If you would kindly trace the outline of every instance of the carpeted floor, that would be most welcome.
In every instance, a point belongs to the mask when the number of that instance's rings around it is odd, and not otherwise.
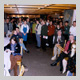
[[[42,49],[37,49],[35,46],[35,44],[27,44],[27,47],[30,51],[30,53],[24,53],[23,56],[22,65],[23,63],[26,67],[24,68],[28,68],[28,71],[25,71],[24,75],[22,76],[64,76],[67,74],[61,74],[61,72],[59,70],[59,66],[55,66],[55,67],[50,66],[50,64],[54,61],[51,61],[52,53],[52,49],[48,47],[46,52],[43,52]],[[13,75],[13,71],[11,71],[11,75]]]

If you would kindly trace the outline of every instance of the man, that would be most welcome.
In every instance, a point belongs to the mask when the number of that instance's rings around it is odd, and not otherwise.
[[[29,27],[28,39],[27,43],[28,42],[30,45],[31,41],[31,34],[30,36],[31,31],[30,22],[29,23],[30,19],[28,18],[27,17],[26,22]]]
[[[63,33],[66,41],[67,40],[68,42],[69,36],[69,31],[70,27],[67,20],[66,22],[65,20],[64,32]]]
[[[76,21],[73,21],[73,25],[71,26],[69,31],[71,35],[72,33],[74,36],[74,40],[76,40]]]
[[[19,41],[20,38],[22,38],[22,36],[20,35],[21,33],[19,32],[19,28],[16,28],[16,30],[14,30],[14,32],[10,40],[14,37],[17,39],[17,41],[20,44],[20,46],[22,46],[22,48],[25,50],[25,52],[29,53],[29,50],[27,50],[27,48],[25,47],[24,43],[21,43]],[[23,56],[23,53],[22,56]],[[19,33],[20,33],[20,34]]]
[[[62,71],[63,70],[62,61],[65,57],[69,57],[71,53],[71,47],[74,42],[75,44],[74,37],[75,36],[71,35],[69,36],[69,40],[66,45],[64,51],[63,51],[55,62],[50,65],[52,66],[56,66],[59,61],[60,61],[60,71]]]
[[[45,25],[45,21],[42,21],[41,24],[42,24],[41,31],[41,44],[43,51],[46,51],[46,40],[48,39],[48,35],[47,31],[48,33],[48,28],[46,24]]]
[[[49,18],[46,22],[46,25],[49,26],[50,20],[49,22]]]
[[[53,26],[52,21],[50,21],[50,25],[48,27],[48,42],[51,49],[52,47],[52,42],[55,31],[55,26]]]
[[[37,46],[37,48],[40,48],[41,46],[41,39],[40,41],[41,29],[42,25],[40,24],[38,20],[36,22],[37,24],[35,28],[36,34]]]
[[[6,36],[10,35],[12,33],[13,27],[11,21],[10,23],[8,18],[7,18],[5,23],[4,24],[4,32]]]
[[[57,55],[57,51],[58,51],[58,55],[59,55],[61,51],[58,47],[57,49],[57,45],[60,45],[62,48],[64,45],[64,35],[63,37],[62,33],[60,29],[57,33],[57,36],[53,37],[55,38],[54,41],[54,55],[51,59],[51,60],[55,60]]]

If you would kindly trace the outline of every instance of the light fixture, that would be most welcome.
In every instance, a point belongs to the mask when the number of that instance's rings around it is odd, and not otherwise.
[[[10,4],[5,4],[8,6]]]
[[[9,8],[12,9],[12,7]]]

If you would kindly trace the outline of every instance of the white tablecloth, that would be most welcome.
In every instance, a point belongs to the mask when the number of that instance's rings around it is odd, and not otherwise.
[[[8,43],[9,45],[10,39],[9,37],[4,37],[4,45],[5,47]]]
[[[4,71],[4,76],[10,76],[9,71],[8,73],[8,69],[10,69],[11,65],[10,58],[10,54],[12,54],[8,52],[7,54],[4,50],[4,66],[5,64]],[[4,39],[4,45],[5,47],[8,43],[9,45],[10,40],[10,39],[11,38],[7,37],[5,38]]]

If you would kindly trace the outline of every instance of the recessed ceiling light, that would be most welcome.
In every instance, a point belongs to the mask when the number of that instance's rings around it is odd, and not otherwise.
[[[10,4],[5,4],[8,6]]]

